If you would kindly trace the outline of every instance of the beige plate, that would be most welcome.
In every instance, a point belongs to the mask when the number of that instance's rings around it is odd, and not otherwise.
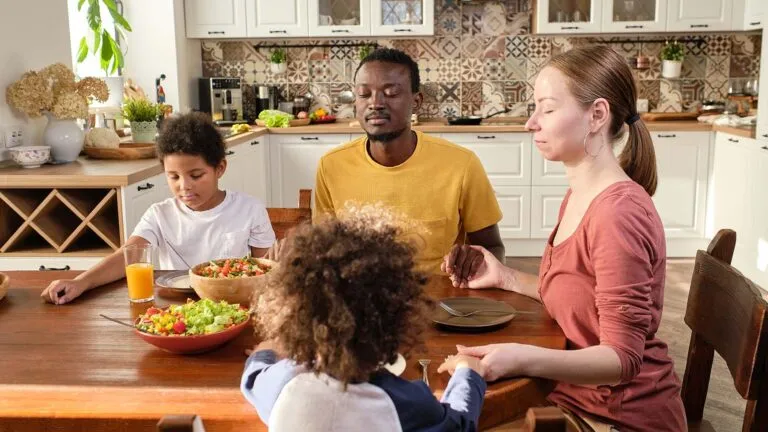
[[[461,313],[467,313],[478,310],[508,310],[509,314],[504,314],[496,312],[485,314],[481,313],[466,317],[457,317],[450,314],[439,306],[439,304],[435,306],[435,310],[432,317],[433,322],[451,327],[464,328],[483,328],[497,326],[512,320],[515,316],[515,309],[511,306],[503,302],[483,298],[473,297],[453,297],[439,300]]]
[[[184,292],[184,293],[193,292],[190,282],[189,274],[187,270],[183,270],[179,271],[174,271],[157,277],[155,283],[159,286],[173,291]]]

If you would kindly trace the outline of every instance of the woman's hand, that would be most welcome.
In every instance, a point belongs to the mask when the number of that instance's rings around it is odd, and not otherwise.
[[[44,289],[40,296],[46,301],[58,305],[64,304],[71,301],[79,296],[88,289],[88,285],[86,281],[75,279],[70,280],[56,280],[50,283],[46,289]]]
[[[457,345],[459,355],[475,357],[479,359],[482,366],[483,373],[481,374],[486,381],[494,381],[504,377],[510,377],[527,375],[525,364],[525,359],[530,357],[531,352],[536,348],[531,346],[513,343],[507,343],[503,344],[495,344],[472,347],[466,347],[461,345]]]
[[[507,269],[494,255],[482,246],[472,245],[454,245],[450,253],[445,257],[440,269],[448,274],[453,283],[454,287],[467,288],[503,288],[504,274]]]
[[[447,372],[451,375],[453,375],[456,369],[464,367],[472,369],[481,376],[484,376],[485,369],[479,358],[467,355],[457,354],[446,357],[445,361],[438,367],[438,373]]]

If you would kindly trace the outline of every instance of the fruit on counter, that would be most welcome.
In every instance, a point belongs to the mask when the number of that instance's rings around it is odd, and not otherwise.
[[[318,108],[310,114],[310,119],[315,122],[330,122],[335,121],[336,117],[322,108]]]
[[[292,114],[290,114],[277,110],[264,110],[259,114],[258,119],[264,121],[265,125],[270,128],[278,128],[276,127],[286,128],[290,126],[290,121],[294,118]]]
[[[307,112],[303,111],[302,111],[298,113],[297,113],[296,117],[298,118],[296,119],[306,119],[308,116]]]
[[[234,134],[238,134],[248,132],[250,131],[250,126],[247,124],[233,124],[231,128],[231,133]]]
[[[117,149],[119,146],[120,138],[114,130],[107,128],[93,128],[87,132],[84,141],[85,147],[104,148],[112,148]]]

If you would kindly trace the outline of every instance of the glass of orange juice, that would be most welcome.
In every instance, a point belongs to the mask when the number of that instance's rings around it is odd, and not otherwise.
[[[152,301],[154,298],[153,255],[153,247],[150,245],[129,245],[124,247],[124,255],[126,267],[126,275],[129,298],[131,302],[138,303]]]

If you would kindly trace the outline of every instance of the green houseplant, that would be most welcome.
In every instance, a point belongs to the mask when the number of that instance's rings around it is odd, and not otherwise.
[[[146,99],[126,99],[123,104],[122,111],[123,117],[130,122],[131,131],[134,142],[153,142],[157,133],[157,122],[158,118],[162,113],[162,109],[161,105],[153,103]]]
[[[660,56],[662,60],[662,77],[667,78],[678,78],[681,73],[682,63],[684,56],[684,46],[677,41],[672,41],[671,43],[667,41],[661,51]]]
[[[281,48],[275,48],[270,55],[270,68],[273,74],[281,74],[285,72],[287,68],[287,54],[285,49]]]
[[[369,45],[361,45],[358,52],[358,57],[361,61],[371,53],[372,49],[373,48]]]
[[[85,60],[90,52],[99,57],[101,69],[108,75],[113,74],[124,65],[124,58],[120,46],[120,41],[125,41],[125,33],[132,31],[131,26],[118,9],[119,0],[78,0],[77,8],[79,12],[87,2],[86,14],[85,15],[88,26],[92,33],[91,38],[84,36],[80,40],[76,62],[80,63]],[[117,32],[114,38],[104,27],[101,16],[103,10],[107,11],[114,21]]]

